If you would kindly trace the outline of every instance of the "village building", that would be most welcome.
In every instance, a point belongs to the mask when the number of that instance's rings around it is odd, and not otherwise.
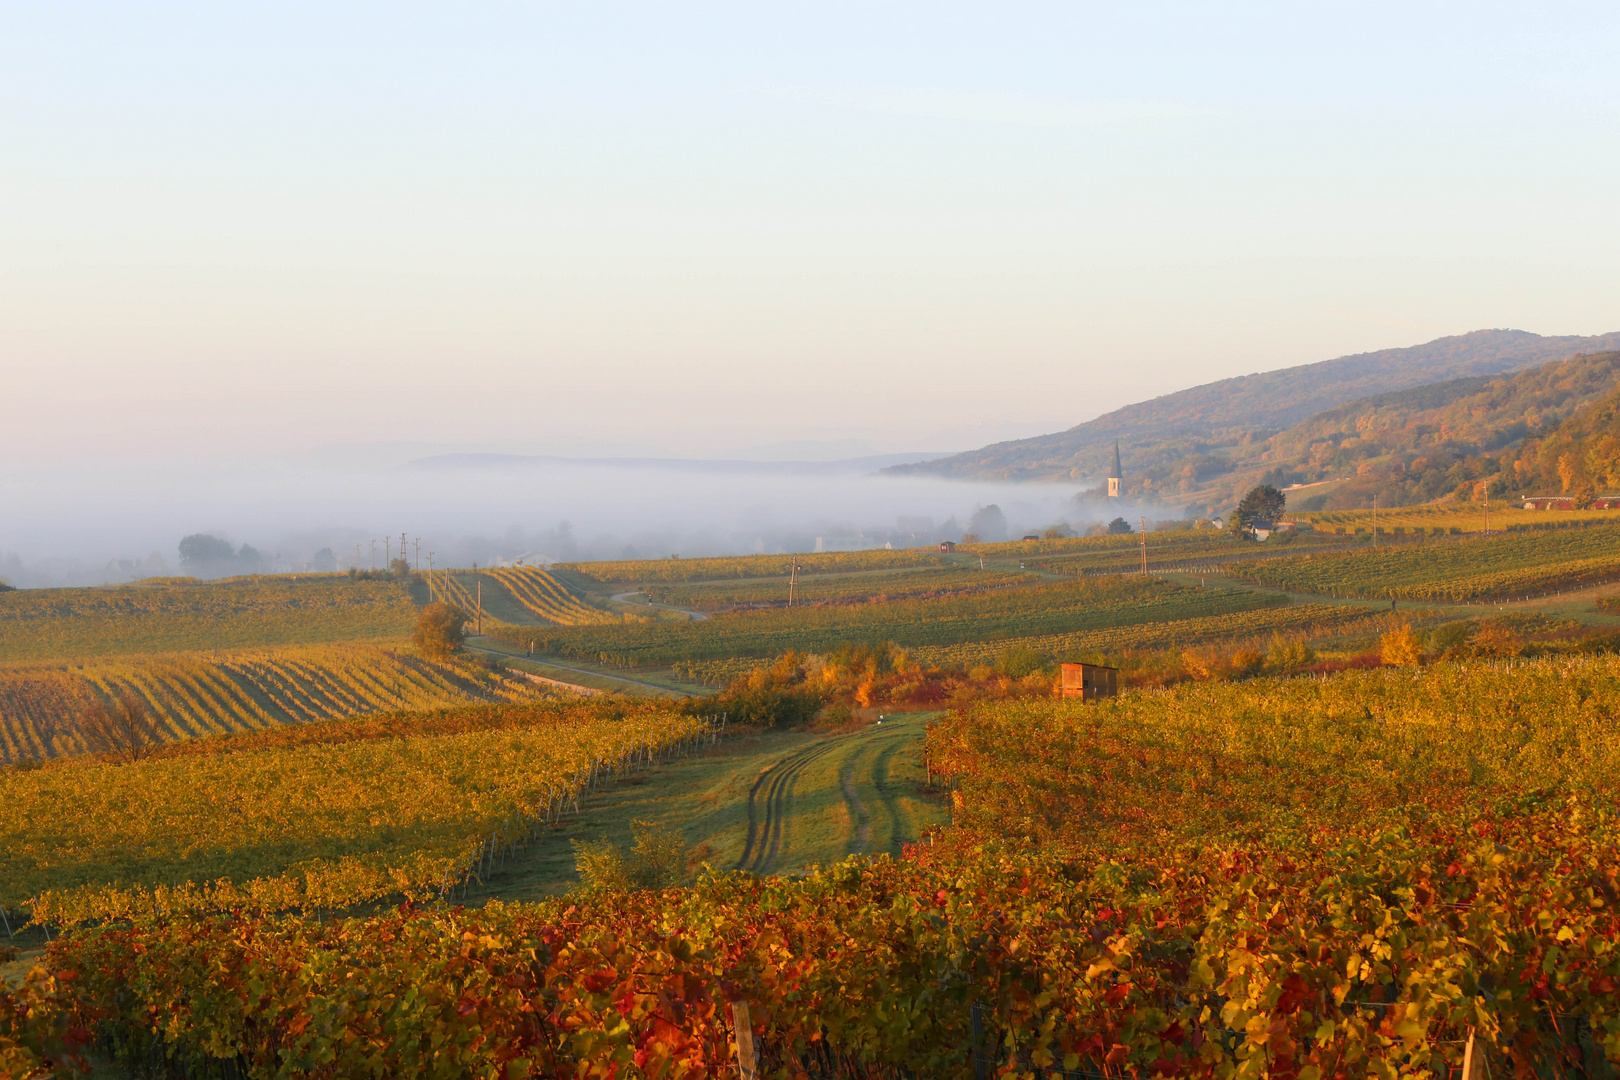
[[[1535,496],[1526,497],[1523,502],[1523,509],[1535,511],[1548,511],[1555,510],[1572,511],[1577,509],[1575,497],[1571,495]],[[1595,498],[1591,508],[1600,510],[1620,509],[1620,495],[1602,495]]]

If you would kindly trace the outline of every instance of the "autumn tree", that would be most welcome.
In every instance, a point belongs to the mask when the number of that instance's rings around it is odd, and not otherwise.
[[[412,640],[424,657],[435,659],[446,659],[461,650],[466,638],[465,626],[467,615],[457,607],[443,602],[435,602],[424,607],[418,616]]]
[[[995,543],[1004,540],[1007,534],[1007,522],[1003,512],[995,503],[979,508],[970,519],[967,529],[985,542]]]
[[[1287,498],[1271,484],[1262,484],[1253,488],[1245,495],[1232,515],[1233,526],[1242,532],[1252,529],[1257,521],[1274,522],[1284,513]]]
[[[112,705],[97,700],[81,712],[78,723],[78,733],[87,751],[108,756],[123,763],[131,763],[150,755],[162,743],[162,735],[150,717],[146,702],[127,689],[116,696]]]
[[[181,567],[188,571],[202,574],[227,572],[235,567],[236,551],[228,541],[212,535],[199,533],[186,536],[179,542],[178,550]]]
[[[1575,483],[1578,475],[1575,460],[1571,454],[1563,454],[1557,460],[1556,469],[1561,485],[1563,493],[1568,493]]]

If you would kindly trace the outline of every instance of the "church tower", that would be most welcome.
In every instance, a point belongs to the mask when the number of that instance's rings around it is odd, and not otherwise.
[[[1117,439],[1114,450],[1113,471],[1107,479],[1107,493],[1110,498],[1119,498],[1122,493],[1122,472]]]

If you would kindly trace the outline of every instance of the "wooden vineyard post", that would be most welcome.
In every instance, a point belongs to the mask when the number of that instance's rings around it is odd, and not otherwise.
[[[977,1000],[970,1005],[971,1054],[975,1080],[988,1080],[988,1061],[980,1055],[981,1041],[983,1037],[982,1006]]]
[[[758,1080],[759,1075],[748,1003],[740,1000],[730,1004],[735,1036],[736,1051],[739,1074],[742,1080]]]
[[[1475,1031],[1470,1028],[1465,1048],[1463,1066],[1460,1080],[1485,1080],[1486,1070],[1483,1053],[1476,1050],[1476,1042]]]

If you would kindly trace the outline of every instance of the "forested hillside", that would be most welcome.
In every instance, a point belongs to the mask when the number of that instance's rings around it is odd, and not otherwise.
[[[1520,460],[1514,449],[1522,444],[1531,461],[1494,483],[1496,493],[1527,491],[1554,493],[1571,490],[1557,470],[1560,457],[1576,461],[1569,484],[1611,475],[1605,460],[1586,461],[1584,448],[1569,449],[1590,434],[1582,410],[1610,396],[1620,385],[1620,352],[1608,352],[1545,364],[1510,376],[1463,379],[1362,399],[1319,414],[1272,438],[1247,461],[1239,454],[1235,466],[1267,469],[1266,478],[1278,486],[1343,479],[1331,489],[1290,500],[1295,509],[1352,509],[1367,506],[1375,493],[1384,507],[1427,502],[1454,492],[1473,498],[1475,484]]]
[[[1589,337],[1547,337],[1515,330],[1481,330],[1408,348],[1392,349],[1218,381],[1131,405],[1056,434],[1002,443],[935,461],[892,467],[888,472],[976,479],[1069,481],[1095,486],[1106,473],[1117,438],[1130,494],[1167,497],[1190,496],[1232,469],[1234,452],[1248,458],[1255,443],[1316,414],[1354,400],[1453,379],[1488,377],[1575,355],[1620,348],[1620,333]]]
[[[1402,486],[1415,491],[1454,490],[1460,498],[1474,499],[1542,495],[1570,495],[1577,508],[1589,508],[1597,495],[1620,492],[1620,394],[1611,378],[1610,394],[1587,404],[1555,426],[1544,423],[1530,428],[1528,435],[1497,453],[1472,454],[1447,465],[1443,460],[1413,461]],[[1620,352],[1605,355],[1610,366],[1620,370]]]

